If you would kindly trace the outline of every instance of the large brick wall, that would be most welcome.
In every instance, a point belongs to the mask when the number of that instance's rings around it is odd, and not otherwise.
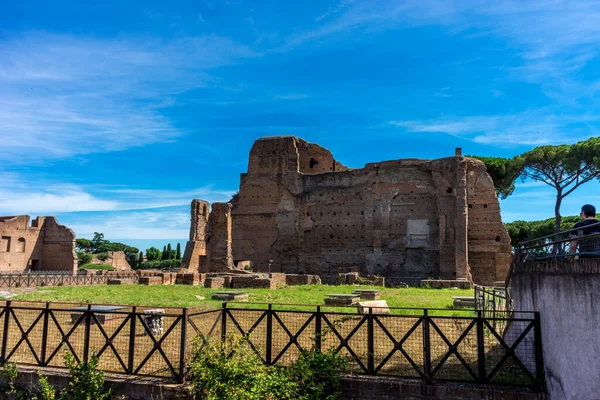
[[[38,217],[30,223],[30,217],[26,215],[11,217],[0,217],[0,272],[22,272],[31,270],[36,271],[69,271],[75,273],[77,269],[77,257],[75,251],[75,235],[72,230],[58,223],[55,217]]]
[[[434,160],[406,159],[367,164],[364,168],[350,170],[335,160],[328,150],[294,137],[274,137],[257,140],[250,151],[248,172],[241,176],[239,193],[233,201],[232,220],[232,247],[234,260],[252,260],[255,271],[267,271],[271,259],[271,271],[328,275],[353,271],[369,274],[423,278],[438,277],[445,279],[470,278],[483,285],[504,278],[510,262],[509,238],[501,222],[498,202],[491,179],[480,161],[460,156]]]

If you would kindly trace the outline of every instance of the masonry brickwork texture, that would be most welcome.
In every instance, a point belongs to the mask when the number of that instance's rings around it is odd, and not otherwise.
[[[0,217],[0,273],[21,273],[27,271],[65,271],[76,273],[77,269],[77,257],[75,251],[75,233],[65,226],[58,223],[55,217],[38,217],[31,222],[28,215]]]
[[[362,275],[473,280],[481,285],[505,279],[511,260],[510,239],[501,221],[499,205],[492,181],[482,162],[468,157],[456,156],[433,160],[404,159],[371,163],[360,169],[349,169],[336,160],[327,149],[295,137],[286,136],[262,138],[256,141],[250,152],[248,172],[241,175],[239,193],[232,201],[231,222],[231,248],[234,261],[251,260],[255,271],[331,275],[348,272],[358,272]]]

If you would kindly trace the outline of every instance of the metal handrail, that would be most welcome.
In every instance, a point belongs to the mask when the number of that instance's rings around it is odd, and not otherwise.
[[[532,242],[536,242],[543,239],[551,238],[558,235],[568,233],[574,231],[578,231],[584,229],[581,227],[577,228],[573,228],[568,230],[562,231],[549,235],[541,237],[518,243],[517,246],[523,246],[527,244]],[[585,228],[600,226],[600,220],[599,222],[585,226]]]

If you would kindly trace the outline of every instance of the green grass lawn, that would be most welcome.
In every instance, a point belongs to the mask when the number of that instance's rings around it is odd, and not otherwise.
[[[36,292],[19,294],[14,300],[56,301],[89,303],[98,304],[116,304],[139,305],[170,307],[217,307],[221,306],[221,301],[211,300],[211,295],[216,292],[229,289],[208,289],[196,286],[180,285],[158,285],[154,286],[134,285],[97,285],[92,286],[54,287],[42,288]],[[344,293],[349,294],[356,288],[376,288],[371,286],[351,286],[307,285],[305,286],[287,286],[276,290],[260,289],[240,289],[249,293],[249,302],[254,302],[280,304],[324,305],[325,294],[336,293]],[[455,289],[385,288],[378,287],[381,291],[381,298],[387,301],[388,306],[406,308],[435,308],[448,309],[452,307],[452,296],[473,296],[473,290]],[[195,296],[204,296],[206,300],[200,300]],[[250,306],[243,303],[236,303],[243,307]],[[292,307],[296,309],[303,309],[298,307]]]
[[[114,270],[116,269],[112,266],[107,264],[96,264],[88,263],[83,265],[78,269],[97,270]]]

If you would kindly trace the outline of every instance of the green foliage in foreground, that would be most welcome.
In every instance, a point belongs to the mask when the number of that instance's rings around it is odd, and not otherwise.
[[[95,264],[90,263],[79,266],[79,269],[96,270],[114,270],[116,269],[112,266],[107,264]]]
[[[83,363],[77,364],[73,355],[67,352],[65,355],[65,364],[70,369],[71,377],[67,387],[60,392],[59,400],[100,400],[109,399],[111,394],[110,390],[104,390],[104,373],[98,370],[98,357],[93,355],[88,363]]]
[[[35,292],[18,294],[13,300],[59,301],[72,302],[141,305],[164,307],[192,307],[215,308],[221,305],[220,301],[211,299],[212,294],[223,289],[209,289],[197,286],[181,285],[157,285],[153,286],[137,285],[97,285],[93,286],[52,287],[51,291],[41,290]],[[473,289],[459,289],[387,288],[368,286],[344,285],[340,286],[320,285],[306,285],[304,286],[288,286],[276,290],[262,289],[242,289],[249,293],[250,302],[281,304],[302,304],[323,305],[325,296],[331,293],[349,293],[358,288],[375,288],[381,290],[381,298],[386,300],[390,307],[421,308],[433,308],[448,309],[452,307],[453,301],[452,296],[473,296]],[[314,307],[282,306],[280,308],[299,310],[314,310]],[[392,313],[415,314],[420,312],[408,310],[392,310]],[[243,303],[236,303],[236,307],[250,306]],[[204,296],[204,301],[195,296]],[[350,312],[357,312],[354,306]]]
[[[47,377],[43,376],[38,372],[38,389],[29,390],[18,387],[16,382],[18,375],[18,371],[16,365],[12,363],[6,363],[0,373],[0,400],[89,400],[102,400],[109,399],[111,395],[111,391],[104,388],[105,382],[103,372],[98,370],[98,357],[93,355],[89,363],[83,363],[77,364],[74,357],[71,353],[65,352],[65,364],[69,369],[71,376],[68,385],[56,396],[56,390],[49,382]]]
[[[247,343],[247,337],[234,338],[230,337],[224,342],[206,343],[199,338],[194,344],[194,356],[190,364],[189,374],[190,394],[195,399],[218,400],[222,399],[239,400],[267,400],[271,399],[288,400],[296,399],[303,400],[332,400],[336,398],[341,384],[341,373],[346,370],[347,361],[332,349],[322,352],[314,346],[310,349],[302,349],[296,362],[291,367],[266,366]]]

